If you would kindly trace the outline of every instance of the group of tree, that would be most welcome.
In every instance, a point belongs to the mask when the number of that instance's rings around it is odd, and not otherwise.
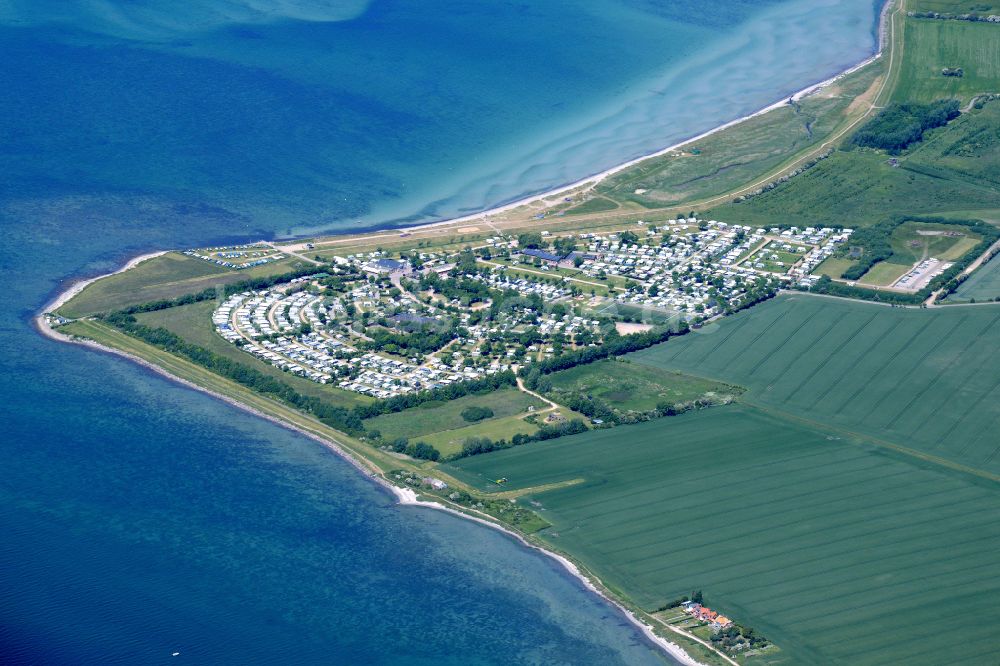
[[[435,461],[440,460],[440,451],[432,445],[422,442],[410,443],[408,439],[404,437],[395,440],[389,445],[395,452],[404,454],[417,459]],[[378,436],[373,439],[378,439]]]
[[[163,299],[136,305],[130,306],[119,311],[117,314],[121,314],[130,315],[139,313],[157,311],[192,304],[198,302],[209,300],[213,300],[217,298],[217,292],[215,288],[208,288],[195,294],[188,294],[172,299]]]
[[[851,139],[852,145],[885,150],[892,154],[898,154],[914,143],[921,141],[925,132],[931,129],[943,126],[960,114],[958,100],[948,99],[925,104],[911,103],[893,103],[861,127]]]
[[[517,238],[518,242],[518,247],[522,249],[539,249],[545,247],[544,240],[539,232],[527,232],[519,234]]]
[[[491,296],[491,290],[486,283],[467,277],[458,277],[442,278],[433,272],[429,272],[420,279],[420,288],[424,290],[433,289],[450,300],[455,299],[467,306],[473,303],[487,301]]]
[[[491,408],[483,406],[470,406],[462,410],[461,417],[466,421],[472,423],[478,422],[493,417],[494,413]]]
[[[397,332],[381,327],[366,327],[366,333],[370,339],[357,343],[358,348],[366,350],[383,351],[409,356],[429,354],[440,349],[459,336],[459,329],[454,326],[442,331],[425,324],[419,332],[409,333]]]

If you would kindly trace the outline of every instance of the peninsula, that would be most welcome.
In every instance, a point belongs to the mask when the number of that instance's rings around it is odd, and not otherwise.
[[[116,353],[318,440],[406,501],[444,509],[501,529],[550,554],[622,610],[679,661],[694,664],[856,663],[985,663],[994,653],[997,533],[992,517],[1000,506],[1000,449],[992,435],[1000,413],[1000,167],[1000,25],[960,1],[894,0],[883,11],[880,54],[842,74],[735,123],[550,193],[460,219],[363,233],[157,252],[66,291],[36,319],[45,334]],[[934,620],[960,618],[947,630]]]

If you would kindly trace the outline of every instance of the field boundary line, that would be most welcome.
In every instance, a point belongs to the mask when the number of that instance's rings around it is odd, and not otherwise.
[[[870,435],[860,433],[838,425],[816,421],[805,417],[796,415],[758,403],[744,400],[744,404],[782,419],[804,423],[815,429],[839,432],[854,440],[870,443],[875,446],[891,450],[934,464],[960,472],[1000,483],[1000,475],[972,467],[898,444]]]
[[[744,317],[737,324],[714,345],[709,346],[705,353],[701,354],[695,362],[699,363],[709,356],[733,336],[738,331],[742,329],[751,319],[749,313]],[[679,351],[672,356],[670,360],[676,360],[677,357],[683,353],[683,346],[679,345]],[[693,345],[688,345],[689,351]]]
[[[493,494],[490,496],[500,499],[513,499],[527,495],[534,495],[582,484],[587,480],[581,476],[563,481],[560,481],[503,492]]]

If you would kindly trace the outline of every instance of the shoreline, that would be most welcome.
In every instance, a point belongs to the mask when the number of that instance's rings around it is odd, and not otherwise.
[[[71,284],[69,288],[61,292],[43,308],[40,314],[35,317],[37,326],[38,319],[46,313],[53,312],[77,295],[88,286],[96,281],[122,273],[150,259],[167,254],[171,250],[162,250],[135,256],[121,267],[113,272],[75,281]],[[49,331],[54,333],[50,327]],[[47,334],[42,330],[43,335]]]
[[[416,492],[409,488],[397,487],[387,482],[386,486],[396,497],[400,506],[419,506],[441,511],[475,522],[502,532],[518,541],[524,547],[538,551],[558,562],[570,575],[576,579],[588,590],[616,608],[649,640],[666,652],[675,660],[686,666],[705,666],[702,662],[698,662],[680,646],[655,634],[652,627],[644,622],[618,601],[600,590],[591,579],[601,580],[595,576],[587,577],[571,560],[555,551],[547,549],[526,539],[523,535],[487,518],[480,517],[480,513],[472,509],[468,511],[479,515],[472,515],[435,502],[418,499]]]
[[[662,156],[727,129],[785,106],[790,101],[798,101],[827,87],[881,58],[885,51],[887,41],[886,29],[890,11],[899,0],[885,0],[879,12],[877,27],[877,48],[873,54],[861,61],[821,81],[812,84],[761,109],[725,123],[671,145],[621,163],[599,172],[539,193],[527,195],[510,202],[497,205],[479,212],[416,225],[392,226],[381,226],[377,224],[353,232],[341,231],[330,236],[363,234],[390,230],[410,232],[475,221],[481,221],[494,216],[553,197],[560,196],[584,187],[588,190],[610,177],[647,160]]]
[[[154,363],[131,353],[89,340],[72,337],[61,333],[50,325],[45,315],[59,308],[91,284],[101,279],[127,271],[147,260],[166,254],[169,250],[143,254],[132,258],[120,268],[110,273],[76,281],[59,293],[32,320],[42,336],[64,343],[78,344],[96,351],[123,357],[171,381],[211,396],[245,412],[306,436],[349,463],[368,478],[391,493],[400,506],[420,506],[449,513],[500,531],[515,539],[523,546],[539,551],[559,563],[569,575],[578,580],[588,590],[614,607],[654,645],[683,666],[704,666],[680,646],[656,634],[653,627],[609,593],[602,591],[603,583],[595,574],[584,572],[568,558],[529,540],[523,535],[474,510],[460,511],[439,502],[419,499],[415,491],[392,484],[380,470],[362,456],[354,454],[334,439],[322,436],[229,397],[172,374]],[[332,236],[362,234],[390,230],[404,232],[442,227],[474,221],[488,221],[490,217],[584,188],[586,192],[608,178],[645,161],[664,155],[815,93],[881,58],[886,48],[886,29],[891,12],[898,0],[886,0],[880,10],[877,28],[877,50],[868,58],[822,81],[812,84],[757,111],[723,124],[673,145],[627,161],[576,181],[479,212],[429,223],[407,226],[377,226],[354,232],[341,231]],[[665,624],[661,627],[703,645],[728,663],[737,663],[704,641],[684,631]]]
[[[521,534],[472,509],[467,513],[434,501],[421,500],[412,488],[395,486],[376,468],[368,466],[367,461],[350,453],[337,441],[324,437],[232,398],[175,375],[154,363],[134,354],[90,340],[66,335],[53,328],[46,319],[48,308],[34,316],[32,321],[41,335],[57,342],[79,345],[98,352],[124,358],[172,382],[207,395],[235,408],[313,440],[348,463],[370,480],[390,493],[400,506],[417,506],[441,511],[500,531],[519,542],[522,546],[542,553],[557,562],[588,591],[596,595],[616,609],[651,642],[683,666],[707,666],[702,662],[697,661],[679,645],[657,635],[651,626],[643,621],[619,601],[602,591],[594,582],[603,583],[594,575],[587,576],[567,557],[529,541]],[[76,282],[49,304],[52,309],[59,307],[94,281],[123,272],[164,252],[159,252],[137,256],[115,272]],[[682,634],[693,641],[698,638]]]

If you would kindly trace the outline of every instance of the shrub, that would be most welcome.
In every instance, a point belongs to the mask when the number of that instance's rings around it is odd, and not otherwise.
[[[478,406],[471,406],[464,409],[461,413],[463,419],[468,422],[478,422],[494,416],[493,410],[488,407]]]

